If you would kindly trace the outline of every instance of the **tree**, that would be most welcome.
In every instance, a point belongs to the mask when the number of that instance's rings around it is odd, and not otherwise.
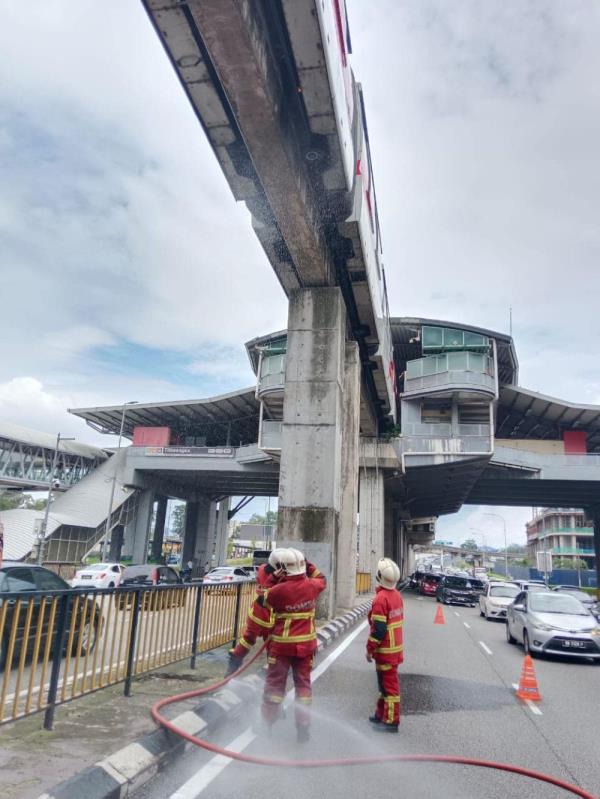
[[[518,554],[525,553],[526,549],[525,545],[518,544],[512,543],[507,546],[507,552],[512,553]]]
[[[477,550],[478,548],[477,542],[473,539],[472,538],[465,540],[461,545],[462,550],[463,549],[470,550]]]
[[[278,520],[278,511],[268,510],[264,515],[255,513],[248,519],[248,524],[276,525]]]
[[[587,569],[587,565],[585,561],[579,558],[559,558],[553,560],[553,567],[557,569]]]
[[[43,510],[46,506],[47,502],[47,498],[35,500],[31,495],[20,492],[5,492],[0,495],[0,511],[6,511],[16,509],[29,509],[38,511]]]
[[[176,505],[171,513],[170,524],[172,533],[181,537],[183,535],[185,526],[185,515],[186,507],[184,503]]]

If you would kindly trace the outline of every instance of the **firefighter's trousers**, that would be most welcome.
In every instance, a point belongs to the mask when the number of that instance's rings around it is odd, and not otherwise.
[[[383,723],[393,725],[398,725],[400,720],[400,693],[398,671],[398,664],[393,664],[376,662],[376,670],[380,695],[377,702],[376,711],[376,715]]]
[[[312,700],[311,681],[311,674],[313,659],[313,654],[302,657],[298,657],[282,655],[268,655],[268,669],[264,688],[262,712],[263,718],[267,724],[271,724],[279,718],[281,705],[284,699],[288,673],[291,667],[295,688],[295,719],[297,727],[305,727],[310,725],[310,705]]]

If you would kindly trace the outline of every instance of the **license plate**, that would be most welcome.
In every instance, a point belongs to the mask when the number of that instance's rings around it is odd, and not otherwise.
[[[81,579],[87,580],[91,580],[92,578],[92,576],[90,575],[83,575],[82,574]]]
[[[567,640],[562,642],[563,648],[581,648],[583,649],[588,648],[588,643],[583,641],[579,641],[573,640],[571,641]]]

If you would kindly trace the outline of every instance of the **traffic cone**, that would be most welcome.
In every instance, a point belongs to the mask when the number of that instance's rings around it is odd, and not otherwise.
[[[434,624],[445,624],[445,619],[442,606],[438,605],[434,620]]]
[[[530,655],[526,655],[524,659],[519,685],[515,695],[523,700],[529,700],[538,702],[542,700],[539,691],[532,659]]]

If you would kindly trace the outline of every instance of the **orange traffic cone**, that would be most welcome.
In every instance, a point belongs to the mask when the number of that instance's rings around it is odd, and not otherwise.
[[[434,620],[434,624],[445,624],[445,619],[442,606],[438,605]]]
[[[519,685],[515,695],[523,700],[541,701],[541,696],[539,692],[532,659],[530,655],[526,655],[524,659]]]

